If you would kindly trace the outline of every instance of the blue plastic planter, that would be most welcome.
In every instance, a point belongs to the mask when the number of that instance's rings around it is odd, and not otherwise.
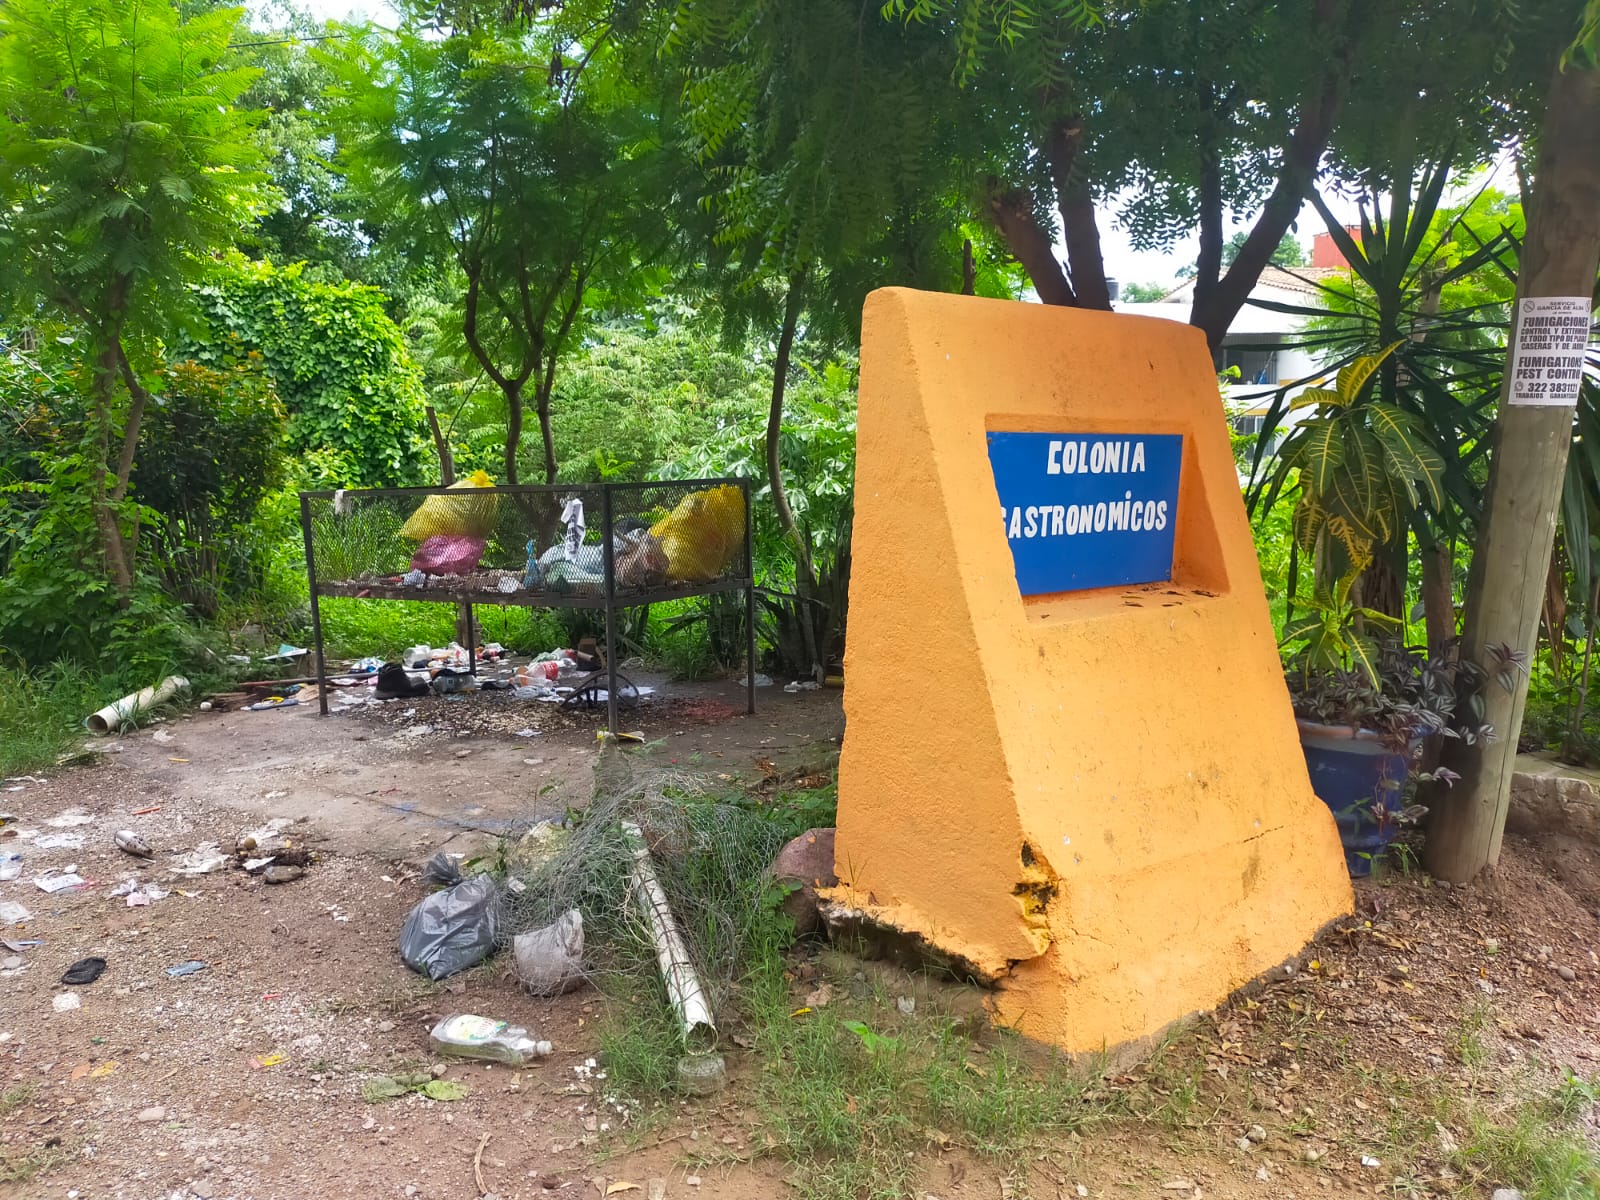
[[[1313,790],[1334,814],[1350,875],[1365,876],[1399,831],[1393,819],[1378,823],[1377,805],[1387,814],[1397,814],[1402,807],[1403,786],[1418,743],[1414,741],[1403,753],[1385,746],[1376,732],[1344,726],[1331,727],[1300,719],[1297,723]]]

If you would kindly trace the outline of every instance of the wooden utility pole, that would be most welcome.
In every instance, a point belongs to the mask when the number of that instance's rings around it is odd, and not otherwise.
[[[1562,368],[1544,385],[1530,383],[1533,371],[1548,372],[1549,359],[1531,348],[1548,339],[1549,320],[1563,308],[1542,298],[1582,298],[1585,317],[1591,309],[1600,261],[1600,73],[1589,56],[1575,56],[1553,79],[1542,134],[1516,293],[1516,311],[1496,421],[1484,526],[1470,574],[1461,658],[1482,665],[1490,677],[1485,687],[1486,719],[1496,730],[1492,743],[1448,741],[1443,763],[1462,776],[1451,788],[1435,785],[1423,863],[1434,876],[1459,884],[1470,880],[1499,857],[1528,682],[1525,670],[1502,671],[1508,649],[1530,662],[1535,646],[1572,431],[1577,388]],[[1519,374],[1519,341],[1527,344]]]

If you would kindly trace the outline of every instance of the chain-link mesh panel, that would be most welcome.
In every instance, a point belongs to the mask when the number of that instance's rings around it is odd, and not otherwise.
[[[734,480],[556,487],[490,487],[481,473],[447,488],[343,491],[307,494],[312,561],[321,594],[545,605],[603,605],[611,578],[617,602],[638,603],[739,585],[749,579],[746,487]]]
[[[714,1010],[719,1010],[733,998],[735,984],[750,965],[750,954],[773,923],[769,866],[788,835],[765,812],[719,799],[706,777],[658,763],[639,760],[608,746],[596,765],[594,798],[571,829],[542,824],[507,847],[508,871],[498,938],[510,948],[518,935],[550,924],[574,908],[584,917],[587,968],[604,985],[606,976],[653,979],[659,968],[648,925],[630,894],[635,849],[621,823],[635,823],[642,832],[655,871]]]

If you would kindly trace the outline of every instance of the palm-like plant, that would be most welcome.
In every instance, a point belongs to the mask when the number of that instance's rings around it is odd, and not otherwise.
[[[1280,450],[1272,485],[1274,494],[1297,472],[1299,493],[1292,525],[1299,550],[1314,557],[1321,590],[1330,590],[1331,581],[1341,580],[1344,593],[1373,559],[1374,549],[1402,535],[1419,507],[1425,503],[1438,510],[1444,503],[1445,458],[1420,416],[1376,398],[1373,382],[1383,363],[1397,350],[1398,342],[1377,354],[1360,356],[1337,372],[1333,388],[1309,388],[1293,400],[1291,409],[1315,408],[1315,414],[1297,425]]]
[[[1321,303],[1315,306],[1260,302],[1259,306],[1309,319],[1295,346],[1318,355],[1342,375],[1363,358],[1380,358],[1378,370],[1364,374],[1372,394],[1343,406],[1342,418],[1290,437],[1285,449],[1309,438],[1306,456],[1316,469],[1310,481],[1312,495],[1325,495],[1322,481],[1339,488],[1327,506],[1335,536],[1369,572],[1396,572],[1403,586],[1382,588],[1363,582],[1358,595],[1393,616],[1401,616],[1408,534],[1423,548],[1446,544],[1474,526],[1481,503],[1484,441],[1499,380],[1515,270],[1517,212],[1485,188],[1456,210],[1443,205],[1449,162],[1425,165],[1413,183],[1394,188],[1385,203],[1375,191],[1364,200],[1357,234],[1351,237],[1317,194],[1312,197],[1350,268],[1349,276],[1317,282]],[[1296,400],[1291,383],[1275,390],[1253,454],[1250,504],[1270,506],[1295,476],[1269,454],[1294,408],[1328,403],[1318,389]],[[1370,498],[1362,480],[1383,476],[1392,487],[1374,481]],[[1370,520],[1353,523],[1344,510],[1366,513]],[[1320,530],[1312,507],[1300,519]],[[1335,561],[1331,568],[1342,573],[1353,564]]]

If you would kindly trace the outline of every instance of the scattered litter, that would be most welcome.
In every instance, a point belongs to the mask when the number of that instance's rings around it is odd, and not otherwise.
[[[615,733],[605,730],[601,730],[596,732],[596,741],[603,743],[610,741],[631,744],[642,744],[646,741],[642,731],[619,731]]]
[[[174,734],[166,730],[158,729],[152,733],[151,740],[159,744],[163,744],[170,743],[176,740]]]
[[[23,775],[14,777],[7,777],[3,782],[11,784],[20,784],[33,783],[42,785],[48,782],[46,778],[33,775]]]
[[[430,1072],[413,1072],[377,1077],[366,1082],[362,1088],[363,1099],[371,1105],[416,1092],[430,1099],[441,1101],[454,1101],[464,1098],[468,1091],[465,1085],[452,1081],[434,1078]]]
[[[437,1053],[500,1063],[517,1067],[527,1066],[534,1059],[546,1057],[552,1052],[551,1042],[535,1039],[526,1028],[472,1014],[457,1014],[444,1017],[431,1031],[430,1043]]]
[[[526,738],[530,738],[538,735],[539,731],[530,727],[516,731],[515,736]]]
[[[308,649],[294,647],[286,643],[281,643],[277,654],[262,657],[262,662],[268,662],[291,661],[292,659],[306,655]]]
[[[266,856],[268,857],[251,858],[243,861],[242,865],[245,872],[255,874],[276,861],[276,856]]]
[[[88,881],[73,871],[69,871],[61,873],[49,873],[34,879],[35,886],[48,894],[55,894],[59,892],[85,885]]]
[[[156,805],[132,811],[131,815],[136,816],[145,815],[161,811],[162,805]]]
[[[774,680],[769,676],[763,673],[757,672],[754,677],[754,686],[758,688],[770,687],[774,685]],[[748,684],[748,676],[746,681]]]
[[[263,826],[240,835],[237,844],[241,850],[267,850],[282,841],[281,833],[295,823],[293,818],[279,817],[270,820]]]
[[[182,977],[191,975],[205,969],[208,964],[198,960],[189,960],[166,969],[166,974],[170,977]]]
[[[59,848],[76,850],[84,848],[86,837],[81,834],[53,834],[37,837],[34,842],[36,847],[42,849],[50,849]]]
[[[274,865],[267,868],[263,874],[266,883],[270,885],[284,884],[298,880],[304,875],[303,867],[291,865]]]
[[[297,698],[272,697],[244,707],[249,711],[263,711],[297,706],[300,702]]]
[[[280,1053],[274,1053],[268,1055],[255,1057],[250,1060],[250,1067],[257,1070],[269,1069],[287,1061],[287,1056]]]
[[[797,680],[783,686],[784,692],[792,694],[804,691],[820,690],[821,684],[814,680]]]
[[[116,847],[133,856],[147,859],[152,858],[154,853],[150,846],[136,833],[130,830],[121,830],[116,833],[114,839]]]
[[[584,980],[583,968],[584,935],[582,913],[577,909],[571,909],[548,926],[517,935],[512,942],[516,977],[534,994],[547,996],[561,994],[581,985]]]
[[[141,883],[129,877],[110,892],[107,898],[126,897],[127,907],[147,906],[152,903],[166,898],[170,893],[154,883]]]
[[[18,879],[21,873],[23,860],[21,854],[11,853],[0,855],[0,881],[8,881]]]
[[[88,957],[73,963],[60,979],[62,984],[76,986],[91,984],[99,978],[107,966],[106,960],[99,957]]]
[[[0,938],[0,946],[17,955],[27,949],[36,948],[43,943],[41,939],[30,939],[16,940]]]
[[[226,863],[227,859],[215,841],[202,844],[178,859],[172,868],[176,873],[188,875],[204,874],[216,871]]]
[[[452,885],[421,900],[408,915],[401,933],[400,946],[403,960],[412,969],[436,981],[470,967],[486,958],[494,949],[500,899],[494,881],[486,875],[477,875]]]
[[[20,955],[14,954],[0,960],[0,977],[10,977],[18,975],[26,971],[27,967]]]
[[[1375,1169],[1381,1167],[1381,1162],[1378,1158],[1368,1155],[1363,1155],[1360,1160],[1362,1167],[1371,1169]]]
[[[81,1008],[81,997],[76,993],[60,993],[53,996],[52,1005],[55,1012],[62,1012],[76,1010]]]
[[[350,919],[349,915],[342,912],[338,905],[324,905],[324,910],[328,912],[334,921],[339,922],[348,922]]]
[[[76,809],[69,809],[61,814],[46,820],[45,824],[57,828],[69,828],[93,823],[95,818]]]
[[[916,1007],[916,1002],[914,997],[906,996],[901,996],[896,999],[897,1010],[903,1015],[908,1017],[914,1015]]]
[[[0,925],[7,925],[22,924],[30,919],[31,913],[22,904],[12,901],[0,901]]]

